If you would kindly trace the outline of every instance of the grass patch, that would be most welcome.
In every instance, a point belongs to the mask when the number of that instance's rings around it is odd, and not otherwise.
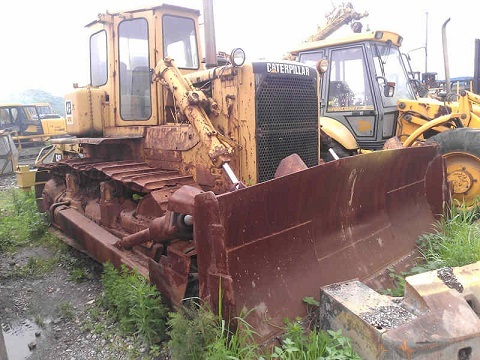
[[[68,321],[68,320],[72,320],[74,317],[74,310],[73,305],[69,302],[63,302],[59,304],[58,309],[59,313],[61,318]]]
[[[125,333],[137,336],[147,344],[151,345],[160,341],[165,336],[165,329],[167,312],[161,300],[160,294],[155,287],[147,283],[146,279],[137,273],[128,270],[124,265],[119,273],[111,263],[105,263],[102,278],[102,282],[104,289],[104,295],[102,303],[112,317],[120,323],[120,327]]]
[[[34,256],[30,256],[27,261],[25,265],[21,266],[16,266],[11,269],[7,274],[8,278],[37,278],[41,277],[50,272],[54,269],[57,263],[57,258],[48,258],[46,259]]]
[[[0,193],[0,252],[5,253],[10,253],[21,247],[29,246],[35,243],[41,243],[44,245],[51,245],[56,241],[55,237],[47,232],[49,224],[45,215],[38,212],[36,204],[35,196],[33,191],[25,191],[17,189],[11,189]]]
[[[170,339],[168,343],[168,347],[172,353],[174,359],[182,360],[191,359],[244,359],[246,360],[259,358],[260,348],[254,341],[254,332],[245,320],[240,317],[234,319],[237,324],[236,330],[232,331],[226,321],[222,319],[220,315],[214,314],[207,305],[199,305],[192,300],[185,306],[180,307],[176,312],[170,314],[170,318],[168,322]]]
[[[185,306],[180,307],[177,312],[171,313],[168,322],[169,329],[167,334],[171,337],[168,343],[169,348],[172,352],[173,358],[180,360],[187,359],[200,359],[204,358],[207,345],[213,343],[218,327],[217,316],[206,306],[199,306],[192,301]]]
[[[41,316],[37,314],[38,315],[35,315],[34,321],[40,328],[44,329],[46,325],[44,320]]]
[[[446,267],[458,267],[474,263],[480,260],[480,227],[478,221],[480,217],[480,208],[478,205],[473,207],[466,207],[465,204],[452,205],[444,216],[434,224],[433,232],[421,235],[417,241],[418,247],[422,257],[418,263],[407,272],[396,273],[391,269],[389,275],[397,286],[385,290],[381,293],[392,296],[404,296],[405,282],[406,277]]]
[[[337,331],[328,330],[326,331],[307,331],[298,321],[295,322],[287,322],[287,331],[283,338],[281,347],[275,347],[271,358],[286,360],[294,360],[299,359],[306,360],[329,359],[356,360],[362,360],[352,348],[348,338],[342,335],[341,330]]]
[[[480,207],[475,207],[468,209],[464,206],[452,206],[446,216],[435,224],[434,233],[422,235],[419,239],[419,246],[427,267],[429,270],[445,267],[453,267],[462,266],[476,262],[480,260],[480,227],[476,221],[479,217],[480,213]]]
[[[0,193],[0,253],[13,253],[20,249],[39,245],[53,251],[51,258],[45,259],[38,257],[30,257],[25,265],[12,268],[8,273],[8,277],[22,278],[33,277],[41,277],[54,269],[56,265],[64,267],[70,272],[69,280],[76,282],[91,280],[93,277],[86,267],[84,261],[73,256],[71,248],[61,241],[53,234],[48,231],[49,223],[46,214],[38,212],[34,191],[25,191],[17,189],[10,189]]]
[[[237,325],[235,330],[231,330],[222,318],[211,311],[207,306],[190,303],[190,305],[181,307],[177,312],[170,314],[168,333],[170,337],[168,347],[172,354],[172,359],[183,360],[221,360],[225,359],[252,360],[280,359],[285,360],[301,359],[306,360],[329,359],[362,360],[353,350],[348,339],[342,336],[340,332],[313,330],[305,329],[299,321],[293,322],[287,322],[281,346],[277,346],[272,349],[266,349],[255,343],[255,333],[247,322],[248,314],[234,319]]]

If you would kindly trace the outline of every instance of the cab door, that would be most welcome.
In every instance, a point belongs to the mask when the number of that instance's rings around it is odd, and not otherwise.
[[[415,93],[411,85],[406,66],[403,61],[403,57],[400,52],[399,48],[388,42],[385,43],[375,42],[365,44],[371,57],[371,66],[373,74],[372,79],[373,88],[376,94],[375,98],[378,104],[378,126],[382,136],[382,140],[388,139],[394,136],[396,132],[396,126],[398,115],[397,104],[402,99],[415,100]]]
[[[384,132],[382,126],[383,110],[376,98],[371,79],[372,69],[369,68],[364,44],[345,47],[331,48],[326,50],[326,55],[329,60],[328,72],[324,75],[327,80],[322,82],[322,95],[320,111],[322,117],[327,117],[337,120],[347,128],[354,136],[360,148],[369,149],[375,149],[382,146],[384,141]]]
[[[151,69],[155,67],[155,24],[150,13],[146,12],[129,13],[125,18],[116,17],[114,24],[117,36],[115,51],[116,63],[118,67],[117,85],[116,89],[119,102],[119,107],[115,121],[117,126],[141,126],[158,124],[158,113],[156,105],[156,97],[155,84],[151,84],[152,74]]]

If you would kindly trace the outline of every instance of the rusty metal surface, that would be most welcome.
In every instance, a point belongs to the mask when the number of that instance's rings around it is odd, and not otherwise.
[[[74,137],[62,138],[52,139],[49,141],[53,144],[91,144],[95,145],[104,144],[120,144],[125,142],[125,140],[141,141],[144,138],[141,136],[123,136],[125,137],[105,138],[80,138]]]
[[[348,336],[355,350],[365,359],[416,359],[420,360],[453,359],[467,360],[480,358],[480,321],[479,317],[480,277],[480,262],[457,268],[445,268],[413,276],[406,278],[406,290],[405,297],[395,299],[379,294],[358,281],[332,284],[321,288],[320,315],[319,321],[323,328],[341,330],[344,335]]]
[[[303,170],[307,169],[308,167],[303,161],[298,154],[292,154],[281,161],[275,173],[274,178],[277,178],[283,176]]]
[[[144,276],[148,278],[148,269],[147,258],[141,254],[123,251],[115,247],[115,244],[119,239],[75,210],[64,206],[59,206],[54,212],[54,222],[61,227],[63,233],[68,237],[64,239],[72,246],[86,253],[101,263],[109,261],[119,269],[121,264],[125,264],[129,268],[135,269]]]
[[[150,259],[148,264],[151,282],[165,295],[164,300],[173,305],[179,305],[184,297],[193,295],[187,293],[187,287],[189,283],[189,277],[193,275],[191,271],[191,258],[196,255],[195,248],[192,241],[187,242],[181,241],[171,243],[168,247],[166,255],[162,255],[158,262],[154,261]]]
[[[227,313],[238,314],[243,306],[254,310],[247,320],[252,324],[261,337],[267,338],[277,332],[284,318],[305,314],[306,308],[302,301],[305,296],[318,297],[318,288],[323,285],[355,278],[364,279],[386,267],[397,259],[413,251],[417,237],[429,229],[434,220],[433,212],[441,208],[445,193],[444,176],[429,177],[429,173],[443,174],[443,164],[433,146],[385,151],[342,159],[235,192],[214,197],[209,192],[196,196],[195,223],[195,239],[197,247],[201,297],[210,298],[214,306],[218,306],[216,295],[221,284],[224,298],[222,303]],[[433,192],[425,182],[426,178],[434,181]]]
[[[95,170],[113,179],[121,182],[137,191],[149,192],[154,190],[163,188],[166,186],[175,186],[195,184],[192,176],[182,175],[177,171],[169,170],[165,170],[143,162],[138,162],[130,160],[118,161],[102,161],[86,158],[81,159],[74,159],[65,161],[62,163],[78,171],[90,171]]]
[[[168,126],[162,126],[147,128],[145,140],[145,147],[153,149],[182,151],[189,150],[199,143],[200,139],[198,134],[191,124],[172,125]]]

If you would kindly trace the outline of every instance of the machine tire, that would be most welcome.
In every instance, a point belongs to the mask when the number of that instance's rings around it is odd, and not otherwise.
[[[445,159],[447,168],[447,178],[451,186],[453,199],[458,205],[464,202],[467,207],[471,207],[475,205],[476,197],[480,195],[480,129],[461,128],[446,131],[433,136],[426,140],[427,143],[436,143]]]
[[[334,159],[333,157],[328,150],[332,148],[339,158],[347,157],[353,155],[339,143],[336,141],[332,139],[329,144],[329,146],[322,146],[321,151],[321,158],[326,162],[333,161]]]

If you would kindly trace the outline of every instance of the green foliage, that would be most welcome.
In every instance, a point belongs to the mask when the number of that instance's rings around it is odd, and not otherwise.
[[[385,290],[380,292],[384,294],[395,297],[400,297],[404,296],[405,288],[405,277],[409,275],[408,274],[407,272],[402,272],[399,274],[395,273],[393,269],[389,268],[390,269],[387,269],[389,277],[390,277],[395,285],[396,286],[392,288],[388,288]]]
[[[181,360],[193,359],[198,360],[209,359],[207,360],[239,359],[246,360],[259,358],[260,349],[253,339],[254,333],[251,327],[241,316],[234,319],[237,326],[232,330],[227,323],[221,318],[220,314],[214,314],[207,305],[199,305],[191,301],[189,304],[181,307],[175,313],[171,313],[168,323],[170,340],[168,346],[174,359]]]
[[[478,219],[480,213],[478,207],[474,207],[468,209],[464,206],[452,206],[446,216],[435,224],[435,228],[433,233],[421,235],[418,242],[419,247],[429,270],[436,269],[447,266],[454,267],[473,263],[480,260],[480,229],[478,223],[474,222]]]
[[[329,330],[325,331],[315,330],[308,332],[304,329],[298,321],[287,323],[287,333],[284,335],[281,347],[275,347],[271,358],[286,360],[316,360],[320,359],[341,360],[362,360],[353,350],[348,339],[342,335],[341,330],[336,332]]]
[[[423,262],[416,265],[406,272],[396,273],[390,268],[389,276],[394,280],[396,287],[392,289],[388,289],[383,293],[393,296],[404,296],[405,277],[445,267],[451,267],[462,266],[473,263],[480,260],[480,229],[477,221],[480,216],[480,209],[477,204],[476,206],[467,208],[464,204],[452,204],[446,215],[434,224],[434,232],[421,235],[418,240],[418,245],[420,252],[423,256]]]
[[[34,256],[30,256],[27,261],[25,265],[21,266],[15,266],[8,272],[7,276],[10,278],[37,278],[42,276],[52,271],[55,267],[57,262],[55,258],[51,258],[45,259]]]
[[[168,334],[170,338],[168,346],[172,353],[174,359],[180,360],[195,359],[205,359],[206,347],[210,344],[214,342],[216,334],[216,329],[218,325],[216,316],[207,306],[199,306],[192,301],[186,305],[179,308],[173,313],[169,313],[170,317],[168,321]]]
[[[73,305],[69,302],[64,302],[60,303],[58,308],[60,315],[60,317],[66,320],[70,320],[73,319],[74,315],[74,310]]]
[[[308,331],[298,322],[287,322],[286,331],[281,346],[275,347],[270,355],[265,355],[265,350],[255,343],[255,333],[246,320],[248,313],[234,319],[237,325],[235,331],[231,331],[225,322],[219,316],[214,314],[207,306],[191,305],[180,308],[176,313],[172,313],[168,323],[170,339],[168,346],[172,354],[172,358],[179,360],[221,360],[226,359],[253,360],[269,358],[287,360],[348,359],[357,360],[361,359],[352,349],[348,339],[342,336],[340,331],[336,332],[330,331]]]
[[[312,297],[304,297],[303,302],[304,302],[308,305],[313,306],[317,306],[317,308],[320,304],[319,301],[318,301]]]
[[[45,327],[45,322],[44,320],[40,315],[36,314],[34,320],[34,321],[40,328],[44,329]]]
[[[243,315],[234,319],[236,323],[235,331],[232,332],[225,320],[218,318],[219,324],[216,328],[216,335],[214,341],[207,346],[206,359],[217,360],[229,359],[242,360],[257,359],[260,351],[259,346],[255,343],[254,338],[255,333],[249,324],[244,320]]]
[[[69,273],[68,279],[71,281],[78,283],[91,279],[91,275],[83,268],[79,267],[74,267],[76,268],[71,269]]]
[[[0,193],[0,252],[12,252],[19,248],[38,242],[46,243],[52,240],[47,234],[47,230],[49,225],[44,214],[40,214],[37,210],[35,197],[33,192],[27,192],[16,189],[13,189]]]
[[[133,334],[139,337],[148,344],[152,344],[159,341],[164,336],[166,312],[165,308],[161,301],[160,295],[155,287],[147,283],[146,279],[137,273],[129,270],[124,265],[119,273],[112,264],[108,263],[104,267],[104,271],[102,277],[104,292],[103,304],[114,318],[120,322],[121,329],[128,334]]]

